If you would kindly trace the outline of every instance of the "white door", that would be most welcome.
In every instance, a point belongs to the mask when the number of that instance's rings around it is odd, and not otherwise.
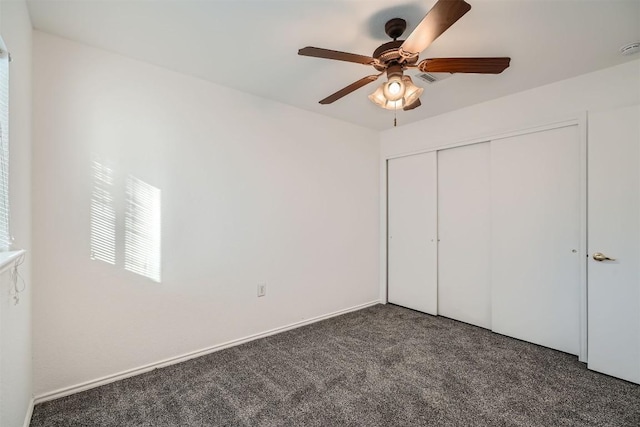
[[[492,256],[492,329],[496,332],[573,354],[579,354],[580,345],[580,226],[580,150],[578,126],[568,126],[497,140],[491,142]]]
[[[588,211],[589,215],[588,308],[588,368],[640,384],[640,123],[640,107],[635,106],[608,112],[591,114],[589,118]],[[616,260],[595,261],[594,254],[598,252]]]
[[[490,171],[490,143],[482,143],[438,151],[438,314],[485,328],[491,328],[490,244],[491,240]]]
[[[435,315],[437,314],[437,172],[436,153],[434,152],[388,160],[388,301],[409,308]]]

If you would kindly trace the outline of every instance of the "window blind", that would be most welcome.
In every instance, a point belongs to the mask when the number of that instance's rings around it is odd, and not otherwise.
[[[9,211],[9,57],[7,52],[1,39],[0,40],[0,251],[6,251],[10,249],[12,242],[9,225],[10,218]]]

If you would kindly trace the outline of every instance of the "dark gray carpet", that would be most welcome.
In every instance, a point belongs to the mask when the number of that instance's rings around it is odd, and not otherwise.
[[[589,371],[573,356],[495,334],[483,329],[440,317],[429,316],[395,306],[380,305],[321,322],[54,401],[36,405],[31,425],[36,426],[555,426],[640,426],[640,386]]]

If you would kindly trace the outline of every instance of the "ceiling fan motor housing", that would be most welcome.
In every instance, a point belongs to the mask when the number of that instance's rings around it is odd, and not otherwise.
[[[385,31],[388,36],[395,40],[403,34],[406,29],[407,24],[405,20],[401,18],[394,18],[386,22],[385,27]]]
[[[396,40],[382,44],[373,52],[373,58],[377,59],[379,62],[372,65],[379,71],[385,71],[391,64],[403,61],[404,66],[413,65],[417,62],[418,58],[417,56],[412,58],[404,58],[400,55],[399,50],[404,41],[402,40]]]
[[[403,66],[399,64],[393,64],[388,66],[387,70],[386,71],[388,80],[392,77],[397,76],[401,78],[403,74]]]

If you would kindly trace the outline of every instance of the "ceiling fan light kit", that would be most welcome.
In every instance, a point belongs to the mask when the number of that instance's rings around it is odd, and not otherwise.
[[[402,107],[402,99],[394,101],[387,99],[384,94],[383,90],[383,86],[380,86],[371,94],[368,97],[373,103],[383,108],[390,110],[396,110]]]
[[[382,85],[384,95],[387,100],[392,101],[398,101],[404,96],[406,88],[402,78],[403,76],[402,71],[402,67],[399,65],[392,65],[387,70],[387,82]]]
[[[384,83],[375,90],[368,98],[375,104],[383,108],[390,110],[396,110],[401,109],[408,110],[417,107],[407,108],[416,102],[425,90],[413,84],[412,79],[408,76],[402,76],[402,91],[400,96],[394,95],[396,96],[391,97],[386,94],[390,92],[389,88],[392,84],[396,84],[396,80]]]
[[[413,84],[412,79],[408,76],[404,76],[405,84],[406,88],[405,95],[403,98],[405,102],[404,103],[403,108],[412,104],[417,101],[424,91],[424,89]]]
[[[421,106],[420,99],[424,89],[414,85],[410,77],[403,74],[406,69],[419,69],[421,72],[499,74],[510,65],[510,58],[430,58],[418,62],[419,55],[436,39],[472,8],[463,0],[439,0],[426,15],[406,40],[397,40],[406,30],[406,20],[399,18],[390,19],[385,26],[385,33],[394,40],[383,44],[376,49],[371,57],[343,52],[313,47],[306,47],[298,51],[299,55],[350,62],[373,66],[380,74],[365,77],[340,90],[319,102],[323,104],[329,104],[374,81],[383,74],[387,73],[387,80],[368,97],[373,103],[385,109],[394,110],[402,109],[406,111]]]

